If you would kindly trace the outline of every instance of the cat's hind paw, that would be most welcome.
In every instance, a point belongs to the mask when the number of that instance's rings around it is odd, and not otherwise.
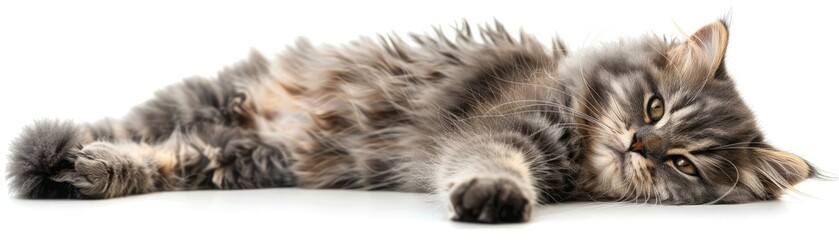
[[[152,187],[151,172],[148,166],[141,161],[138,156],[123,150],[118,146],[111,143],[101,142],[94,142],[83,147],[77,154],[77,158],[69,160],[75,165],[72,169],[65,169],[52,177],[52,181],[71,183],[84,198],[110,198],[142,193],[150,191]]]

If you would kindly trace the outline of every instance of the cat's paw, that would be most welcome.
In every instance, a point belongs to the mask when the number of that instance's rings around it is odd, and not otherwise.
[[[70,183],[83,196],[89,198],[111,198],[139,192],[145,187],[149,173],[147,167],[138,164],[138,157],[121,151],[118,147],[110,143],[102,142],[95,142],[84,146],[77,154],[76,158],[72,160],[74,168],[62,171],[53,177],[53,181]]]
[[[453,215],[451,220],[469,222],[492,223],[502,223],[525,222],[530,218],[531,212],[535,201],[521,184],[512,179],[500,177],[476,177],[453,185],[450,191],[450,196],[451,210]]]

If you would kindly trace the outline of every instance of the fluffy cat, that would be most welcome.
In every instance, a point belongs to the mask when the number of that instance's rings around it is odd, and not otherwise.
[[[500,25],[481,27],[476,38],[466,23],[456,29],[456,36],[448,38],[438,28],[435,35],[410,35],[411,43],[397,37],[363,38],[345,46],[313,46],[303,39],[272,62],[255,52],[249,59],[219,73],[215,79],[192,78],[159,91],[153,99],[135,108],[127,117],[86,124],[47,120],[27,127],[12,145],[7,177],[14,193],[21,198],[111,198],[152,192],[198,189],[241,189],[279,187],[336,188],[422,192],[437,194],[448,207],[453,220],[476,222],[527,222],[535,204],[579,200],[638,201],[666,204],[738,203],[777,198],[785,189],[817,173],[808,163],[795,155],[778,150],[765,143],[752,114],[738,94],[723,65],[729,32],[724,21],[715,21],[679,42],[651,36],[625,40],[571,54],[558,39],[548,49],[525,32],[515,39]]]

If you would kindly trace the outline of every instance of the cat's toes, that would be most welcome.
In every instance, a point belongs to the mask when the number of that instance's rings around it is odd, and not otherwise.
[[[478,177],[454,185],[450,193],[450,198],[453,214],[453,220],[458,221],[488,223],[502,223],[523,222],[529,219],[534,202],[526,193],[520,184],[511,179],[505,178],[484,178]]]
[[[53,177],[54,181],[71,183],[81,195],[90,198],[109,198],[121,196],[132,193],[132,189],[137,188],[132,184],[137,184],[137,181],[130,181],[138,176],[146,175],[145,169],[139,166],[135,166],[136,156],[132,156],[124,153],[112,144],[103,142],[95,142],[84,146],[77,154],[77,157],[72,160],[74,168],[61,171],[61,172]]]

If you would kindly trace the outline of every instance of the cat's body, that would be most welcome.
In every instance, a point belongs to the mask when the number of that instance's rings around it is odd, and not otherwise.
[[[436,193],[447,203],[455,220],[490,222],[526,221],[534,204],[573,200],[630,200],[680,204],[751,201],[775,198],[787,187],[811,175],[812,168],[803,160],[765,145],[751,115],[738,96],[721,63],[728,32],[719,21],[703,28],[682,44],[651,37],[617,43],[571,56],[558,40],[548,49],[526,34],[514,39],[500,26],[481,28],[479,41],[464,23],[455,37],[412,35],[412,45],[394,37],[375,42],[366,38],[343,47],[312,46],[303,40],[275,61],[268,61],[257,53],[233,68],[222,71],[216,79],[190,79],[160,91],[154,99],[134,109],[126,118],[81,125],[66,122],[42,121],[27,129],[13,146],[9,167],[12,189],[25,198],[108,198],[159,191],[198,189],[229,189],[283,187],[373,189]]]

